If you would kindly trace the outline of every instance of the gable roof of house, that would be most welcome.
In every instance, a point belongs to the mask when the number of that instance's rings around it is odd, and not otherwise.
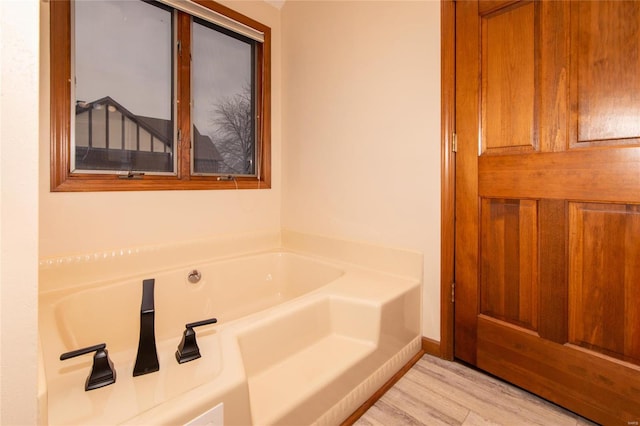
[[[166,130],[170,128],[170,120],[155,119],[151,119],[135,115],[122,105],[109,96],[107,96],[90,102],[76,101],[76,115],[87,111],[91,109],[95,109],[106,106],[107,108],[110,106],[114,108],[124,116],[132,121],[141,127],[163,143],[168,146],[172,146],[171,132]],[[153,122],[152,120],[159,120],[167,122],[166,127]]]
[[[194,144],[195,158],[201,159],[205,159],[211,161],[224,161],[222,156],[209,136],[204,135],[200,134],[200,132],[194,124]]]
[[[136,115],[109,96],[107,96],[90,102],[86,102],[80,101],[76,102],[76,115],[87,111],[98,106],[113,107],[124,116],[138,125],[154,136],[157,139],[168,146],[172,145],[172,136],[173,130],[171,120]],[[210,137],[206,135],[202,135],[194,124],[194,135],[193,133],[195,157],[201,159],[212,161],[224,161],[224,160]]]

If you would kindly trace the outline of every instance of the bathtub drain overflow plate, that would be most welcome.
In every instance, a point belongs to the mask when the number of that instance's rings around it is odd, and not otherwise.
[[[190,283],[195,284],[199,282],[201,280],[202,276],[200,272],[200,271],[194,269],[190,272],[189,273],[187,278]]]

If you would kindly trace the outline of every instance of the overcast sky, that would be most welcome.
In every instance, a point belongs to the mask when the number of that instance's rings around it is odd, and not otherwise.
[[[166,119],[171,117],[171,15],[168,11],[142,2],[130,0],[118,1],[75,0],[75,43],[76,99],[90,102],[108,95],[135,114]],[[215,105],[222,96],[231,96],[242,91],[243,86],[250,81],[251,50],[249,45],[201,25],[195,24],[193,30],[193,53],[192,90],[194,94],[194,122],[203,134],[209,134],[212,130],[211,122]]]

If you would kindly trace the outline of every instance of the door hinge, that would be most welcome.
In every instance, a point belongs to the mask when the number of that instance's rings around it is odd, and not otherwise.
[[[181,40],[178,40],[177,43],[177,48],[178,54],[181,58],[182,54],[182,49]]]
[[[454,133],[452,135],[452,145],[451,143],[452,149],[451,147],[452,151],[453,152],[457,153],[458,146],[457,143],[457,135],[458,134]]]
[[[451,303],[455,303],[455,282],[452,282],[451,285]]]

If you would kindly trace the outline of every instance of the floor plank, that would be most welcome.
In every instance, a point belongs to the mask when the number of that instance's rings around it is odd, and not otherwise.
[[[529,425],[590,426],[595,425],[584,418],[559,407],[521,389],[458,363],[449,362],[429,355],[424,355],[415,366],[384,395],[355,424],[356,426],[429,425],[462,425],[466,426],[495,425]]]

